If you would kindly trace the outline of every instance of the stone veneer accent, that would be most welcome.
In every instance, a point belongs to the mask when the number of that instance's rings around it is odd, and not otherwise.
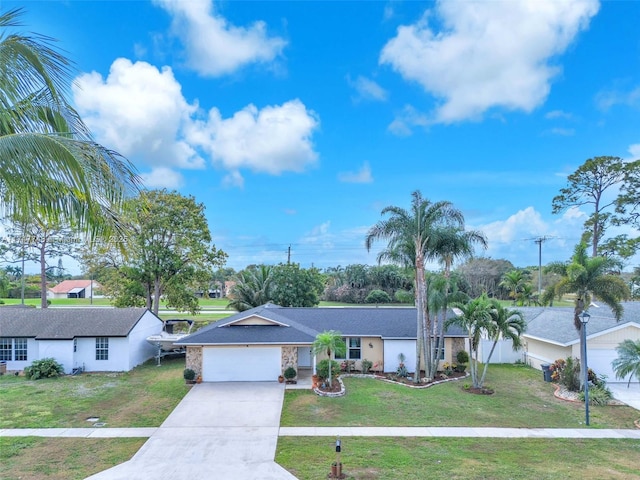
[[[284,372],[289,366],[293,366],[294,369],[298,370],[298,352],[297,347],[293,346],[283,346],[281,349],[281,371]]]
[[[463,338],[452,338],[451,341],[451,361],[452,363],[456,363],[456,356],[459,351],[464,350],[465,350],[465,339]]]
[[[186,357],[186,368],[193,370],[197,376],[202,374],[202,347],[197,346],[187,346]]]

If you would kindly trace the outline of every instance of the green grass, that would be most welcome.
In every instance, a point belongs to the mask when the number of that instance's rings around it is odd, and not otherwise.
[[[443,438],[373,438],[349,437],[342,439],[341,461],[346,479],[371,480],[379,479],[408,480],[437,479],[441,478],[467,480],[481,479],[502,480],[528,479],[544,480],[567,479],[639,479],[640,442],[636,440],[586,439],[537,439]],[[323,437],[279,437],[275,460],[301,480],[311,480],[327,478],[331,463],[337,459],[334,450],[335,438]]]
[[[368,378],[344,378],[347,395],[337,398],[319,397],[307,390],[291,390],[286,392],[281,421],[281,426],[448,426],[538,428],[575,428],[584,427],[584,404],[564,401],[553,397],[554,386],[543,381],[541,372],[525,366],[511,365],[490,365],[487,377],[487,385],[495,390],[494,395],[478,395],[465,392],[462,387],[469,379],[440,384],[424,389],[415,389]],[[638,410],[625,406],[592,407],[590,411],[591,428],[634,428],[633,422],[640,417]]]
[[[39,480],[43,479],[54,480],[80,480],[130,459],[146,440],[142,438],[119,438],[111,439],[11,437],[0,437],[0,478],[4,480]]]
[[[182,376],[185,361],[183,357],[173,359],[165,358],[159,368],[153,360],[126,373],[106,373],[86,374],[33,381],[10,375],[0,376],[0,428],[90,427],[91,423],[85,421],[89,417],[97,417],[109,427],[159,426],[188,391]]]

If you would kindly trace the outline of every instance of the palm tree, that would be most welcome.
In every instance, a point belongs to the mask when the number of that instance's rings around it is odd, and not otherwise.
[[[375,240],[383,239],[388,241],[387,247],[378,257],[379,261],[384,258],[393,259],[402,264],[411,266],[415,273],[417,320],[416,362],[414,378],[415,383],[420,383],[420,362],[424,351],[424,359],[432,357],[426,339],[429,330],[425,280],[425,261],[433,255],[439,232],[446,227],[455,227],[464,228],[464,219],[463,214],[449,202],[443,201],[433,203],[423,197],[419,191],[414,191],[412,195],[411,210],[395,206],[387,206],[382,210],[381,215],[390,215],[387,219],[380,221],[370,228],[365,238],[365,247],[370,250]]]
[[[118,213],[126,197],[137,189],[139,181],[131,164],[117,153],[94,142],[89,131],[65,97],[72,75],[72,66],[69,60],[53,47],[53,39],[37,34],[26,35],[6,32],[20,26],[21,9],[11,9],[0,15],[0,114],[0,204],[6,213],[22,216],[37,214],[73,225],[90,234],[106,234],[118,225]]]
[[[526,330],[526,324],[522,312],[505,308],[496,300],[492,298],[490,313],[491,319],[487,326],[488,328],[486,333],[488,338],[493,341],[492,346],[484,364],[483,372],[479,382],[479,387],[483,386],[490,361],[499,340],[504,339],[511,340],[513,350],[515,351],[522,346],[521,334]]]
[[[616,373],[616,378],[622,380],[629,374],[628,389],[634,376],[640,382],[640,340],[634,341],[626,339],[617,346],[616,350],[619,356],[611,363]]]
[[[232,308],[239,312],[243,311],[265,304],[271,300],[273,284],[273,267],[265,265],[248,268],[238,273],[234,280],[236,282],[231,289],[229,296],[230,300],[227,307]]]
[[[312,345],[312,350],[314,355],[326,353],[329,359],[328,380],[330,385],[332,385],[332,380],[331,375],[332,369],[332,365],[335,354],[341,355],[341,356],[346,354],[346,344],[342,337],[342,334],[337,331],[331,330],[329,331],[325,331],[318,334]]]
[[[575,294],[574,319],[574,326],[579,333],[582,328],[581,315],[588,307],[594,297],[610,307],[617,321],[622,317],[623,307],[620,302],[629,298],[630,294],[629,288],[619,276],[608,273],[619,264],[614,259],[599,256],[593,257],[588,257],[586,243],[579,243],[575,248],[570,264],[551,264],[547,268],[563,276],[555,286],[555,292],[558,299],[564,294],[571,293]],[[587,368],[585,359],[581,357],[581,371],[585,372]],[[583,335],[580,335],[581,351],[585,351],[583,343]],[[581,388],[585,376],[581,375]]]
[[[520,291],[525,281],[523,272],[520,270],[511,270],[503,275],[502,280],[499,285],[509,290],[509,296],[513,298],[513,304],[515,307],[517,300],[519,291]]]

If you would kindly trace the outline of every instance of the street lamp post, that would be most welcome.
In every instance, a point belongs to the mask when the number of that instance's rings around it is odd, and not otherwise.
[[[584,383],[585,405],[585,415],[586,425],[589,426],[589,383],[588,374],[587,351],[587,341],[586,328],[590,318],[590,314],[584,310],[580,316],[582,325],[581,333],[582,339],[582,355],[584,366]]]

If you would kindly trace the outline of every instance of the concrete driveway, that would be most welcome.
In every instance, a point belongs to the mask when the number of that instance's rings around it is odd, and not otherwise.
[[[285,385],[273,382],[234,383],[206,383],[195,385],[159,428],[129,461],[90,477],[91,480],[128,480],[145,479],[190,480],[227,478],[237,480],[293,480],[297,478],[274,462]]]
[[[618,382],[614,383],[607,382],[607,386],[611,391],[614,397],[615,398],[640,411],[640,386],[638,382],[633,380],[627,389],[627,382],[621,383]]]

